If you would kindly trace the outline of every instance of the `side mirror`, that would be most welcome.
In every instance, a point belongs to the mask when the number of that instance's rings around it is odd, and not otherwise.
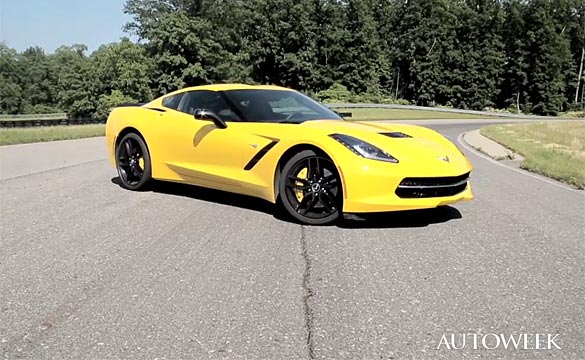
[[[217,128],[223,129],[227,128],[227,126],[226,122],[222,119],[215,113],[212,111],[204,109],[197,109],[194,113],[194,115],[195,119],[213,121]]]

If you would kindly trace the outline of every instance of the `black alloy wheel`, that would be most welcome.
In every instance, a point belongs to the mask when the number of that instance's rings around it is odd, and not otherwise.
[[[292,217],[301,222],[311,225],[322,225],[330,223],[340,218],[342,207],[342,191],[341,182],[335,165],[330,159],[311,150],[305,150],[294,156],[284,166],[280,179],[279,190],[282,205]]]
[[[119,142],[116,148],[116,165],[120,181],[120,185],[125,188],[131,190],[139,190],[144,188],[147,183],[151,180],[151,164],[149,152],[145,142],[137,133],[127,133]]]

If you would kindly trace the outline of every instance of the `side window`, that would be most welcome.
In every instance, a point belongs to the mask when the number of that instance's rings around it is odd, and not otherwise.
[[[183,97],[178,109],[181,112],[193,115],[197,109],[205,109],[213,112],[225,121],[240,121],[239,117],[234,113],[229,105],[225,100],[218,92],[212,91],[197,90],[195,91],[187,92]]]
[[[170,109],[177,110],[182,99],[184,95],[184,93],[180,93],[180,94],[169,96],[163,99],[162,104],[165,107]]]

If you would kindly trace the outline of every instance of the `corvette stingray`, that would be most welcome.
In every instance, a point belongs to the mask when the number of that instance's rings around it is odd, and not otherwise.
[[[438,133],[425,127],[377,122],[347,121],[325,106],[305,95],[290,89],[275,86],[232,84],[222,84],[186,88],[166,95],[145,104],[124,105],[114,108],[107,121],[106,130],[107,144],[112,164],[117,169],[121,186],[130,190],[143,190],[152,179],[183,183],[262,198],[283,207],[291,217],[302,223],[316,225],[331,223],[344,214],[358,214],[402,210],[432,208],[473,198],[469,178],[472,167],[465,155],[450,141]]]

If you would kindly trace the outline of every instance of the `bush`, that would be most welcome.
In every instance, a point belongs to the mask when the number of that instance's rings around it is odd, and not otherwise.
[[[343,84],[336,83],[326,90],[320,91],[313,95],[313,97],[322,102],[331,103],[366,103],[411,105],[411,104],[408,100],[400,99],[394,99],[388,95],[390,94],[374,89],[364,93],[356,94],[349,91]]]
[[[405,99],[386,98],[385,98],[380,102],[383,104],[387,104],[406,105],[411,105],[411,102]]]
[[[118,90],[114,90],[108,95],[101,95],[98,100],[97,108],[93,116],[96,119],[106,119],[109,115],[112,108],[123,103],[132,103],[137,101]]]
[[[585,111],[569,111],[560,114],[561,117],[572,118],[585,118]]]
[[[504,109],[500,109],[492,107],[486,107],[482,110],[484,111],[497,113],[501,113],[518,114],[518,112],[516,106],[509,106],[509,107]]]
[[[351,102],[356,103],[381,103],[383,99],[383,96],[379,94],[371,93],[364,93],[360,94],[354,95],[351,98]]]
[[[322,102],[327,102],[331,103],[338,102],[351,102],[352,96],[351,92],[345,86],[338,83],[336,83],[330,86],[327,90],[320,91],[314,95],[316,99]]]
[[[34,105],[27,104],[24,106],[23,113],[26,114],[43,114],[58,113],[62,111],[58,108],[58,107],[40,104]]]
[[[566,112],[580,112],[585,111],[585,102],[578,102],[576,103],[571,103],[567,105]]]

